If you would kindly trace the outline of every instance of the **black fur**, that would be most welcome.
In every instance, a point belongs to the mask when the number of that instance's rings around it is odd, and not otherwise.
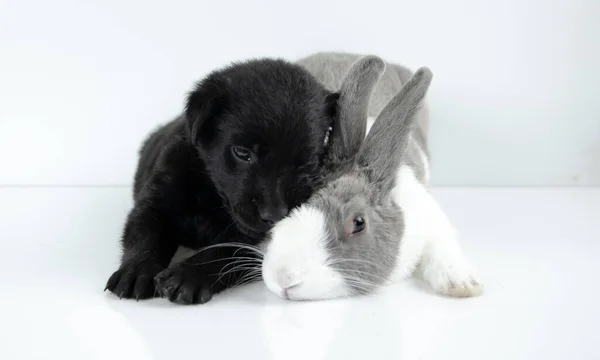
[[[234,247],[217,247],[201,251],[182,263],[166,269],[179,245],[198,249],[210,245],[229,242],[258,244],[273,224],[290,210],[308,199],[318,185],[326,149],[324,142],[327,130],[332,124],[335,108],[335,98],[301,67],[281,60],[262,59],[236,64],[208,75],[189,95],[185,113],[151,134],[142,147],[134,185],[134,207],[128,216],[122,239],[124,253],[121,266],[109,279],[106,287],[120,297],[142,299],[158,294],[180,303],[205,303],[216,293],[239,281],[240,272],[229,272],[225,277],[218,276],[233,260],[227,258],[246,255]],[[232,145],[251,150],[253,157],[249,163],[234,156]]]

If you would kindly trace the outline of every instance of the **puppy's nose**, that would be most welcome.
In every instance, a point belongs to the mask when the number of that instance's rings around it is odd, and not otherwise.
[[[259,214],[262,221],[271,225],[277,222],[282,219],[287,215],[288,211],[287,207],[281,206],[262,206],[258,208]]]

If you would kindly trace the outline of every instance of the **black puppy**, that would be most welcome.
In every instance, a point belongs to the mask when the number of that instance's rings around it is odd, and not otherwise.
[[[142,147],[134,185],[134,207],[128,216],[122,239],[124,251],[120,268],[109,278],[106,288],[120,297],[142,299],[159,294],[179,303],[203,303],[211,299],[212,295],[234,284],[240,277],[240,271],[224,271],[235,259],[249,254],[240,253],[237,247],[214,247],[200,252],[181,263],[166,269],[179,245],[196,249],[212,245],[231,242],[257,245],[274,223],[281,219],[293,208],[307,200],[319,183],[322,161],[326,153],[327,141],[335,113],[337,95],[329,92],[300,66],[281,60],[262,59],[236,64],[208,75],[189,95],[185,113],[151,134]]]

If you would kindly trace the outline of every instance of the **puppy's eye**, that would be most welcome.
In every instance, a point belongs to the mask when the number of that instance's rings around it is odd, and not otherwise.
[[[250,150],[237,146],[232,146],[232,151],[233,155],[242,161],[246,162],[250,162],[252,159],[252,155],[250,151]]]
[[[358,216],[347,222],[345,227],[346,235],[349,236],[360,234],[366,227],[366,222],[362,216]]]

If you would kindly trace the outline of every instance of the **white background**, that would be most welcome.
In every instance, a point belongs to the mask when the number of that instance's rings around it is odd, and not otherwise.
[[[432,123],[433,180],[436,185],[600,185],[600,0],[525,0],[335,1],[313,0],[196,1],[188,0],[159,1],[0,0],[0,185],[130,185],[140,142],[151,129],[181,112],[185,92],[206,73],[229,62],[255,56],[280,56],[292,59],[320,50],[337,50],[374,53],[414,68],[426,64],[436,73],[431,91]]]
[[[113,359],[236,358],[281,360],[374,358],[379,359],[597,359],[600,352],[598,290],[600,240],[600,188],[524,189],[435,188],[432,192],[459,231],[461,245],[480,271],[486,291],[480,298],[457,300],[439,297],[410,282],[387,288],[377,295],[324,302],[286,302],[259,283],[220,294],[203,306],[176,306],[163,299],[134,302],[101,292],[108,277],[119,265],[119,238],[132,203],[130,186],[140,142],[151,129],[177,115],[193,82],[226,63],[254,56],[281,56],[291,60],[322,49],[374,53],[410,67],[429,66],[436,73],[429,97],[432,109],[433,182],[437,185],[600,185],[600,0],[394,0],[290,1],[278,0],[230,1],[0,0],[0,295],[0,359]]]

